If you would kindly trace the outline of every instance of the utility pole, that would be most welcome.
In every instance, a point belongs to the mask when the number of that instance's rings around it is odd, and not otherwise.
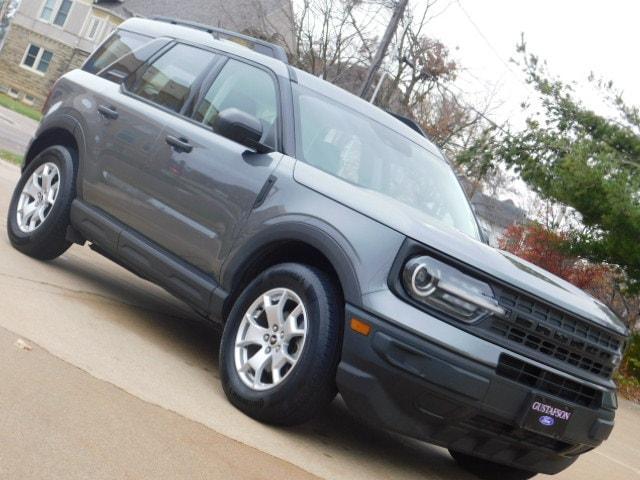
[[[381,43],[377,52],[367,73],[367,76],[363,84],[360,97],[365,98],[373,82],[374,78],[382,63],[387,52],[389,46],[407,7],[408,0],[399,0],[396,6],[389,24],[384,35]]]

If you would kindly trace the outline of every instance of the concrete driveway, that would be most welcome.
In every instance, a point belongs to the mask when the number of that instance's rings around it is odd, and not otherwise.
[[[0,150],[5,150],[22,155],[25,153],[27,145],[29,141],[35,132],[39,123],[31,119],[6,108],[0,106]]]
[[[58,260],[48,263],[37,262],[12,250],[5,235],[0,236],[0,432],[0,478],[280,478],[375,479],[470,480],[474,478],[460,470],[442,449],[375,430],[354,421],[338,400],[317,420],[299,428],[279,429],[264,426],[240,414],[226,402],[218,378],[218,334],[193,322],[194,318],[188,309],[165,293],[84,248],[74,247]],[[554,478],[584,480],[640,480],[640,446],[637,435],[640,424],[640,407],[622,401],[617,427],[611,439],[601,448],[584,456],[569,470]],[[18,168],[0,162],[0,220],[4,225],[9,195],[18,176]]]

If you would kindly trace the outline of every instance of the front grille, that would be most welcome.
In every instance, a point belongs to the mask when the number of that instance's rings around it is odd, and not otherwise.
[[[564,452],[574,447],[571,444],[548,437],[526,430],[480,415],[475,416],[467,419],[463,422],[464,426],[503,437],[503,438],[520,443],[522,442],[539,448],[543,448],[551,450],[555,452]]]
[[[499,375],[516,382],[536,389],[571,402],[591,408],[599,408],[602,404],[602,393],[598,390],[535,366],[505,354],[501,354],[498,366],[496,371]]]
[[[499,303],[509,312],[507,318],[490,317],[481,325],[492,334],[507,341],[507,346],[525,354],[533,352],[538,353],[537,357],[546,357],[562,363],[604,378],[611,378],[615,365],[614,359],[621,353],[623,338],[615,334],[521,294],[494,286]]]

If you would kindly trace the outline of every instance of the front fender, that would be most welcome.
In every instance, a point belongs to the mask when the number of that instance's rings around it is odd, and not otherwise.
[[[296,241],[304,243],[320,251],[329,261],[335,269],[341,283],[346,301],[359,304],[361,298],[362,290],[355,267],[351,259],[357,257],[357,253],[345,238],[334,228],[316,218],[306,217],[302,215],[291,215],[272,219],[262,225],[255,234],[245,236],[232,250],[223,266],[220,277],[222,286],[226,291],[232,291],[247,265],[258,255],[270,245],[287,241]]]

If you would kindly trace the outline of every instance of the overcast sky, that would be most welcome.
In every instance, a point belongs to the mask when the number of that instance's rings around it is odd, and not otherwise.
[[[524,85],[517,66],[509,65],[509,59],[515,56],[515,46],[524,32],[530,51],[547,60],[551,71],[566,80],[585,82],[591,70],[598,76],[613,80],[617,86],[625,91],[625,98],[631,103],[640,104],[640,64],[637,50],[640,43],[640,0],[610,0],[606,1],[582,0],[440,0],[433,12],[443,12],[429,23],[428,35],[443,41],[468,72],[462,74],[459,84],[464,90],[481,93],[497,85],[500,99],[507,103],[494,114],[497,122],[519,113],[518,105],[531,92]],[[410,0],[414,6],[419,6],[422,0]]]

